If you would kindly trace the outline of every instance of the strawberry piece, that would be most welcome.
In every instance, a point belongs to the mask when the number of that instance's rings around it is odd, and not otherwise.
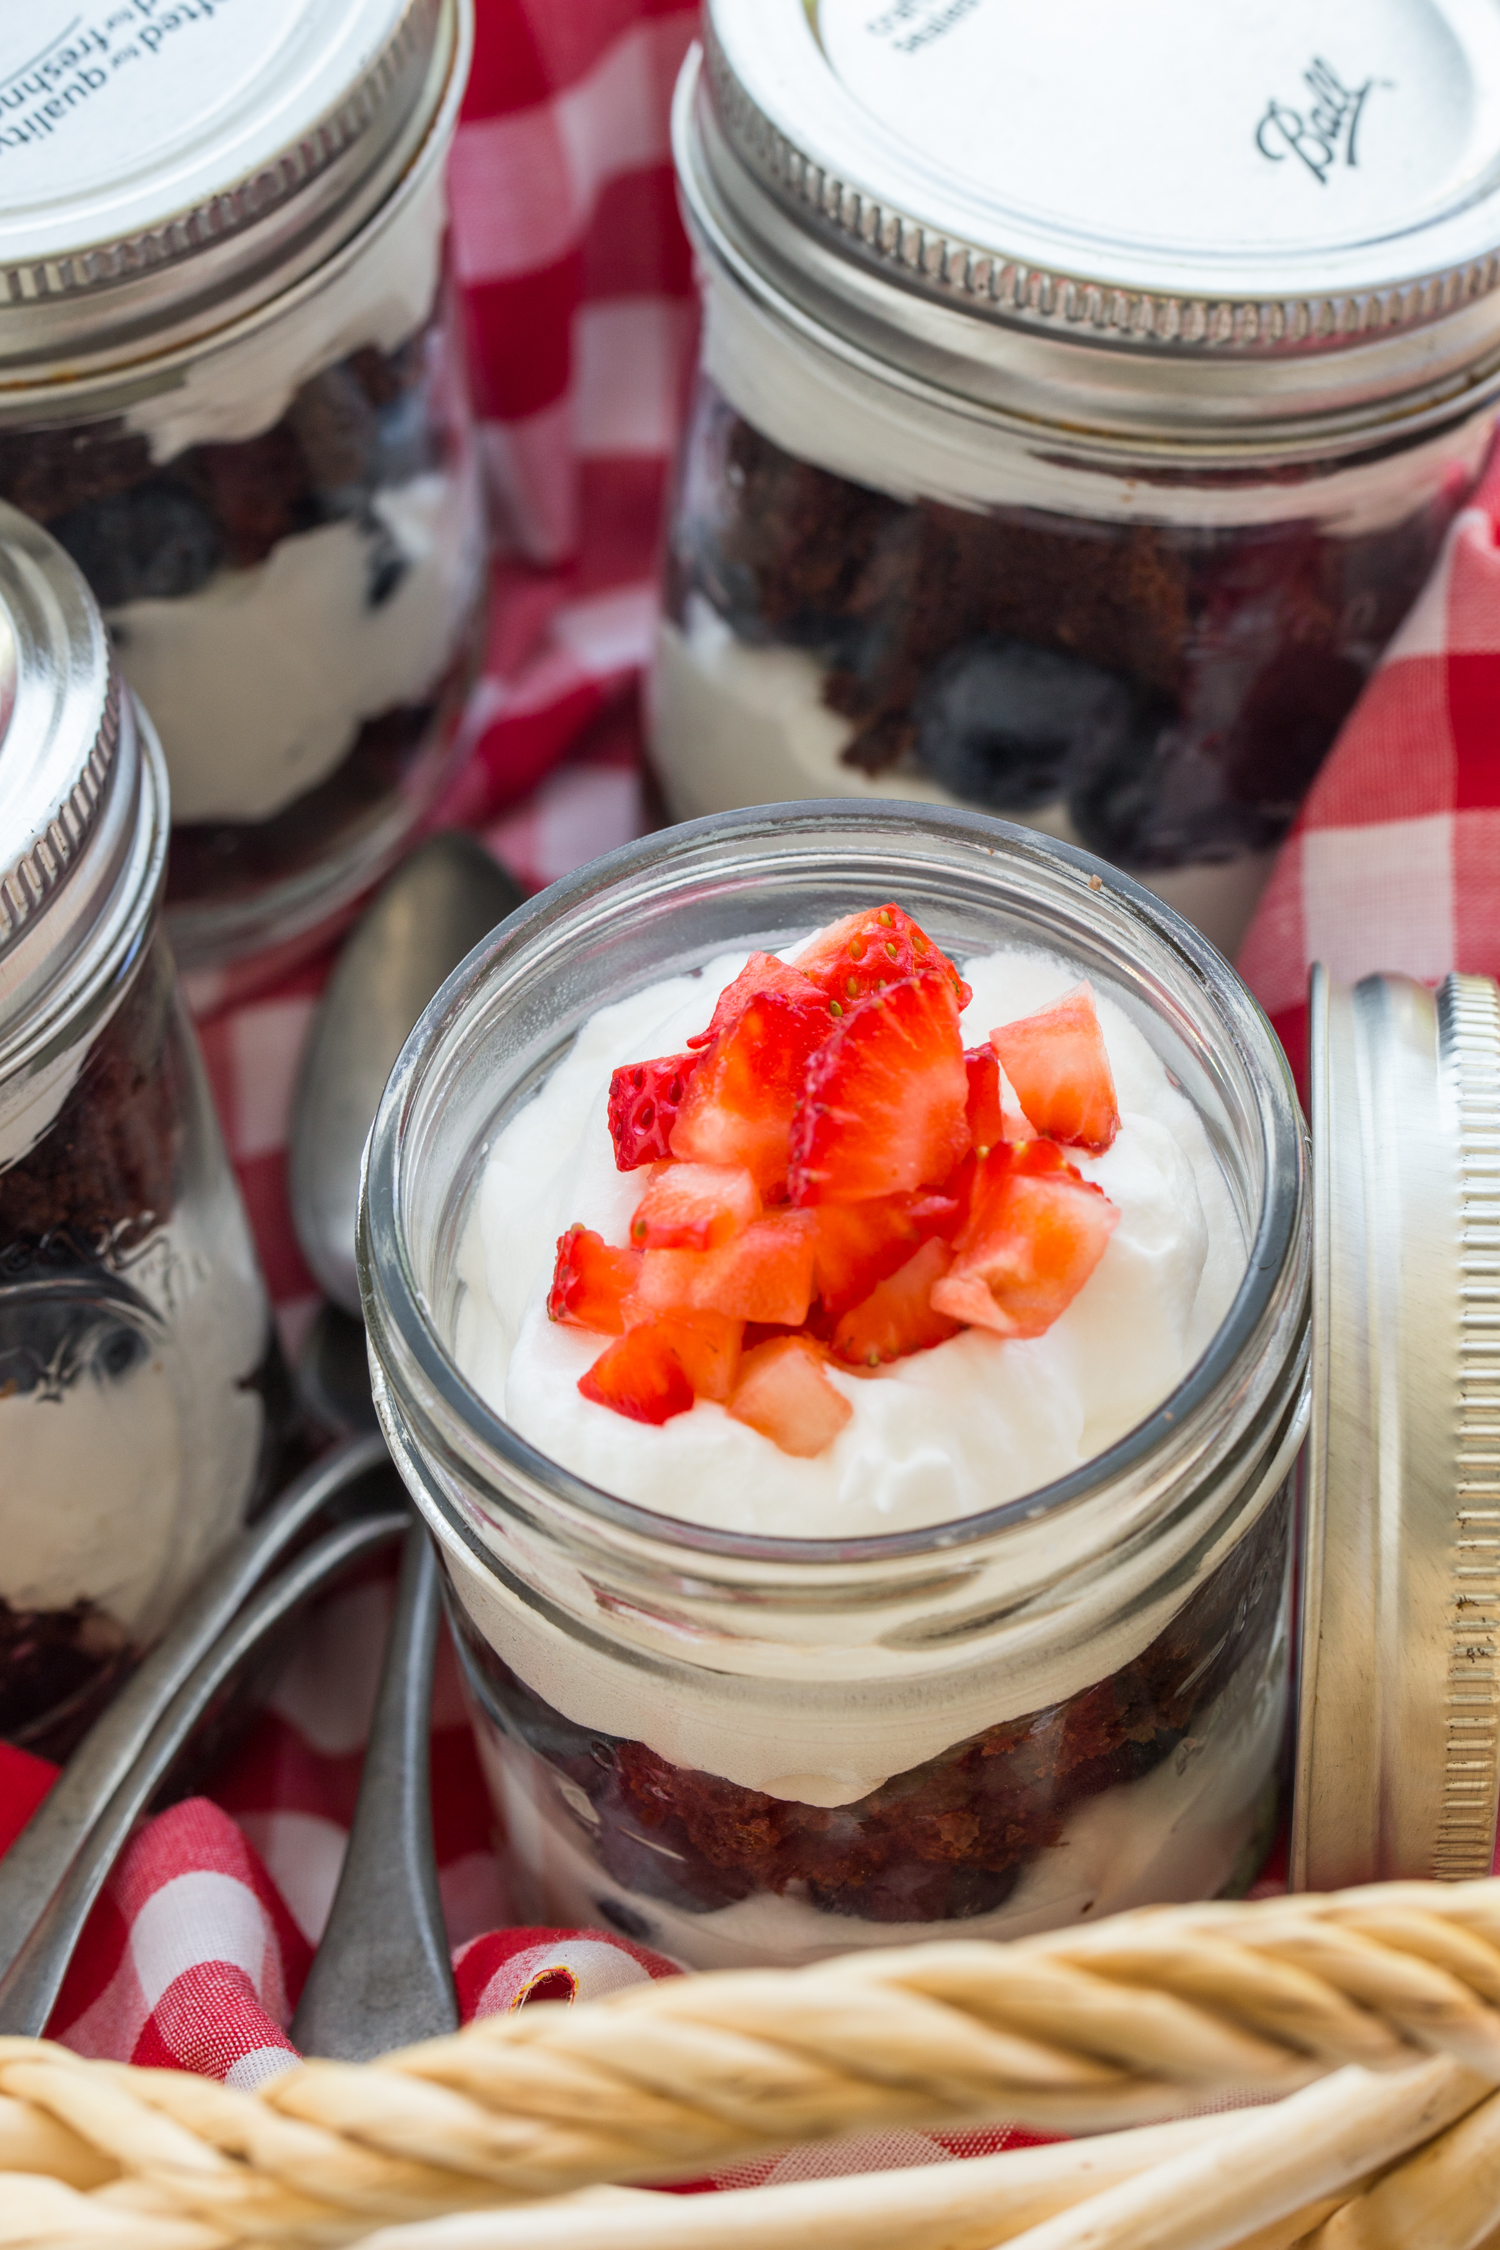
[[[1068,1306],[1097,1267],[1119,1218],[1118,1210],[1098,1187],[1085,1181],[1051,1140],[1035,1139],[1018,1147],[1002,1143],[976,1166],[968,1219],[958,1236],[951,1270],[931,1288],[931,1304],[938,1312],[1007,1337],[1037,1337],[1046,1331]]]
[[[714,1249],[733,1238],[761,1213],[760,1197],[746,1168],[684,1162],[664,1164],[652,1177],[631,1222],[631,1240],[640,1249],[681,1248],[699,1250]]]
[[[738,1384],[728,1407],[729,1416],[759,1431],[787,1454],[811,1459],[825,1450],[852,1416],[850,1404],[828,1380],[819,1348],[808,1338],[797,1336],[762,1344],[745,1355]]]
[[[992,1031],[990,1040],[1028,1120],[1039,1135],[1101,1153],[1111,1145],[1120,1126],[1115,1087],[1090,985],[1082,982],[1047,1009]]]
[[[874,1368],[909,1354],[934,1347],[960,1332],[960,1322],[931,1305],[931,1291],[947,1272],[953,1255],[948,1245],[936,1237],[928,1241],[892,1275],[880,1282],[865,1300],[843,1316],[833,1334],[833,1356],[859,1368]]]
[[[694,1387],[662,1324],[649,1323],[632,1328],[609,1347],[578,1381],[577,1388],[586,1399],[607,1407],[629,1419],[657,1425],[693,1408]]]
[[[621,1067],[612,1074],[608,1103],[608,1120],[618,1171],[627,1172],[671,1155],[669,1141],[673,1126],[699,1059],[696,1054],[679,1054]]]
[[[709,1046],[718,1035],[736,1023],[751,1000],[761,994],[776,993],[793,1000],[809,1000],[819,997],[819,989],[803,971],[765,953],[752,953],[744,969],[720,994],[710,1024],[704,1032],[689,1038],[688,1047],[696,1050]]]
[[[744,1322],[710,1310],[665,1314],[651,1326],[673,1352],[688,1377],[696,1397],[727,1404],[738,1378]]]
[[[846,1011],[876,992],[926,971],[941,971],[950,979],[960,1009],[966,1006],[973,994],[954,966],[914,920],[894,903],[852,914],[816,935],[795,963],[797,970],[820,986],[830,1000]]]
[[[893,985],[852,1009],[808,1064],[805,1093],[794,1124],[789,1185],[793,1204],[859,1200],[906,1191],[945,1181],[969,1147],[968,1088],[955,993],[946,974],[931,972]]]
[[[814,1236],[811,1221],[799,1213],[782,1212],[755,1221],[729,1242],[712,1251],[649,1250],[645,1253],[636,1290],[622,1308],[625,1321],[648,1320],[668,1311],[715,1311],[737,1319],[794,1327],[806,1320],[813,1289]]]
[[[558,1239],[554,1273],[546,1307],[552,1321],[575,1324],[600,1333],[620,1335],[626,1326],[621,1308],[623,1301],[638,1285],[642,1261],[640,1252],[608,1246],[598,1233],[575,1224]]]
[[[967,1120],[974,1149],[981,1157],[1005,1138],[1000,1064],[992,1046],[965,1050],[964,1058],[968,1080]]]
[[[880,1197],[853,1204],[825,1203],[815,1206],[814,1268],[815,1286],[823,1314],[835,1319],[862,1301],[877,1284],[898,1270],[929,1235],[956,1230],[964,1213],[953,1198],[933,1194]]]
[[[756,995],[699,1061],[671,1132],[671,1153],[679,1159],[748,1168],[761,1194],[774,1195],[784,1188],[791,1132],[810,1057],[824,1044],[833,1029],[826,1000],[819,994],[810,1003],[780,992]]]

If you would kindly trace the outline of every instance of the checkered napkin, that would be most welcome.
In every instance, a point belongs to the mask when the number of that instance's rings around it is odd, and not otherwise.
[[[523,880],[536,887],[651,825],[641,781],[636,691],[653,615],[653,556],[691,326],[689,257],[675,216],[667,139],[669,87],[693,27],[693,12],[644,0],[479,0],[479,50],[451,170],[456,261],[473,316],[477,396],[503,542],[488,660],[468,721],[475,752],[443,816],[476,827]],[[293,2062],[285,2028],[334,1889],[377,1672],[391,1581],[371,1571],[316,1610],[268,1708],[206,1797],[180,1804],[139,1831],[93,1917],[50,2028],[80,2052],[188,2068],[250,2086]],[[1298,1044],[1308,959],[1321,956],[1343,978],[1386,967],[1434,977],[1452,966],[1500,970],[1500,473],[1492,474],[1452,529],[1439,569],[1343,734],[1280,865],[1246,946],[1243,967],[1291,1046]],[[433,1731],[434,1801],[442,1893],[465,2017],[613,1990],[671,1969],[612,1935],[509,1928],[503,1864],[447,1649],[440,1658]],[[287,1342],[293,1348],[317,1299],[289,1228],[283,1170],[290,1096],[301,1042],[327,961],[201,1024],[209,1068]],[[724,2185],[968,2154],[997,2138],[908,2136],[796,2156],[724,2177]],[[45,1794],[53,1769],[0,1745],[0,1848]]]

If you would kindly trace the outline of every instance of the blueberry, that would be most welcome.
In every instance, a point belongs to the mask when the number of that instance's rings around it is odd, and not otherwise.
[[[1270,848],[1285,830],[1289,816],[1284,810],[1238,801],[1228,792],[1223,764],[1216,741],[1181,723],[1166,723],[1071,796],[1068,810],[1082,841],[1089,848],[1128,867],[1146,870],[1223,861]]]
[[[153,479],[70,510],[48,526],[78,564],[104,608],[113,608],[138,598],[179,598],[196,592],[213,577],[223,561],[223,539],[211,514],[189,491],[167,479]]]
[[[1087,661],[1011,638],[991,634],[953,649],[926,679],[913,702],[917,758],[928,773],[959,797],[995,809],[1021,810],[1057,800],[1128,752],[1142,729],[1142,698],[1129,682]]]

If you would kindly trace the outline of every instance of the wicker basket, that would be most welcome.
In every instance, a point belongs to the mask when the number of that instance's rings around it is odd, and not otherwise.
[[[81,2060],[45,2042],[0,2041],[0,2246],[140,2250],[363,2243],[371,2250],[987,2250],[1004,2242],[1018,2250],[1500,2250],[1500,1882],[1386,1885],[1329,1896],[1154,1910],[1007,1946],[952,1941],[848,1957],[807,1969],[703,1975],[653,1984],[575,2008],[537,2007],[361,2066],[312,2062],[249,2094],[189,2075]],[[798,2142],[1000,2120],[1083,2139],[980,2158],[678,2198],[625,2184],[691,2178]]]

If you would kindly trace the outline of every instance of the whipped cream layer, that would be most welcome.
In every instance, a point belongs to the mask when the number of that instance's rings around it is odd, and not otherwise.
[[[1096,995],[1123,1119],[1115,1144],[1100,1158],[1072,1151],[1080,1171],[1108,1193],[1122,1215],[1101,1263],[1072,1305],[1043,1337],[1014,1342],[975,1330],[896,1363],[876,1380],[829,1370],[854,1412],[838,1439],[815,1460],[794,1459],[705,1400],[659,1428],[630,1421],[581,1397],[576,1386],[607,1340],[547,1318],[556,1237],[577,1221],[623,1244],[648,1174],[617,1172],[606,1117],[609,1076],[619,1065],[678,1050],[707,1023],[717,994],[744,963],[742,953],[709,962],[700,976],[669,979],[595,1013],[540,1091],[495,1140],[463,1234],[455,1358],[474,1388],[536,1448],[601,1488],[666,1515],[736,1533],[796,1538],[854,1538],[919,1528],[972,1515],[1039,1488],[1101,1452],[1156,1408],[1192,1367],[1224,1317],[1245,1268],[1245,1247],[1230,1195],[1200,1119],[1122,1008],[1103,990]],[[966,1046],[984,1041],[992,1027],[1035,1012],[1078,981],[1075,964],[1016,947],[961,964],[975,995],[962,1021]]]

